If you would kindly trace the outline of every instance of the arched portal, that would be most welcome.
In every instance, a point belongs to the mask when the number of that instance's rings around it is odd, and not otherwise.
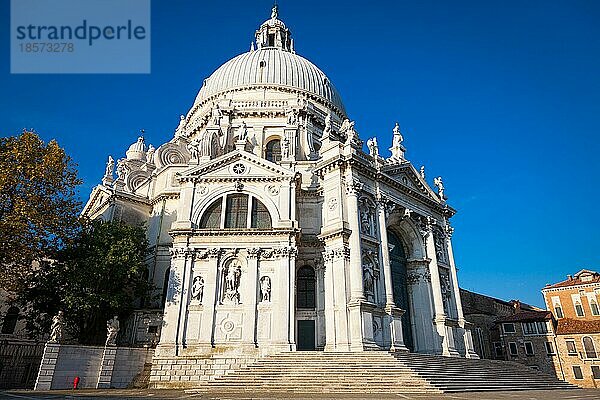
[[[406,346],[410,351],[414,351],[413,339],[411,325],[411,319],[407,286],[407,259],[402,241],[398,235],[388,230],[387,234],[390,251],[389,250],[392,276],[393,293],[395,305],[406,311],[402,318],[402,326],[404,342]]]

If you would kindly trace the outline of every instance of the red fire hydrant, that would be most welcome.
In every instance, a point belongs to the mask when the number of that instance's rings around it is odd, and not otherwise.
[[[74,390],[78,389],[78,385],[80,380],[80,377],[78,376],[76,376],[73,381],[73,388]]]

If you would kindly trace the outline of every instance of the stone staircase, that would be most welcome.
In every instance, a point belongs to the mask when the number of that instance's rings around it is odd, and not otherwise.
[[[494,391],[573,389],[577,387],[554,377],[534,370],[524,365],[514,362],[491,360],[480,360],[460,358],[455,358],[409,353],[394,353],[393,357],[410,368],[417,374],[431,385],[443,392]]]
[[[544,389],[569,389],[573,386],[557,379],[537,372],[519,364],[499,361],[476,360],[404,353],[391,354],[386,352],[373,351],[356,353],[320,352],[298,352],[282,353],[266,357],[226,375],[205,383],[197,390],[201,392],[213,391],[220,393],[268,392],[273,393],[346,393],[362,394],[371,393],[428,393]]]

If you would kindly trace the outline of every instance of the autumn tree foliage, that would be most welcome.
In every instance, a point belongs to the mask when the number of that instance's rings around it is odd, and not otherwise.
[[[77,175],[75,164],[54,139],[46,144],[35,132],[23,131],[22,135],[0,138],[0,284],[2,288],[15,291],[32,270],[33,262],[53,257],[56,251],[72,238],[78,230],[78,216],[81,204],[76,198],[75,189],[81,182]]]

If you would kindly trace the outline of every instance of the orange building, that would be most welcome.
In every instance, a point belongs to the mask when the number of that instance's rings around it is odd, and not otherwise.
[[[554,356],[557,375],[574,384],[585,387],[598,387],[600,383],[600,360],[599,356],[600,346],[600,273],[583,269],[573,276],[569,275],[567,280],[546,286],[542,290],[547,309],[551,311],[556,321],[555,336],[556,351]]]

